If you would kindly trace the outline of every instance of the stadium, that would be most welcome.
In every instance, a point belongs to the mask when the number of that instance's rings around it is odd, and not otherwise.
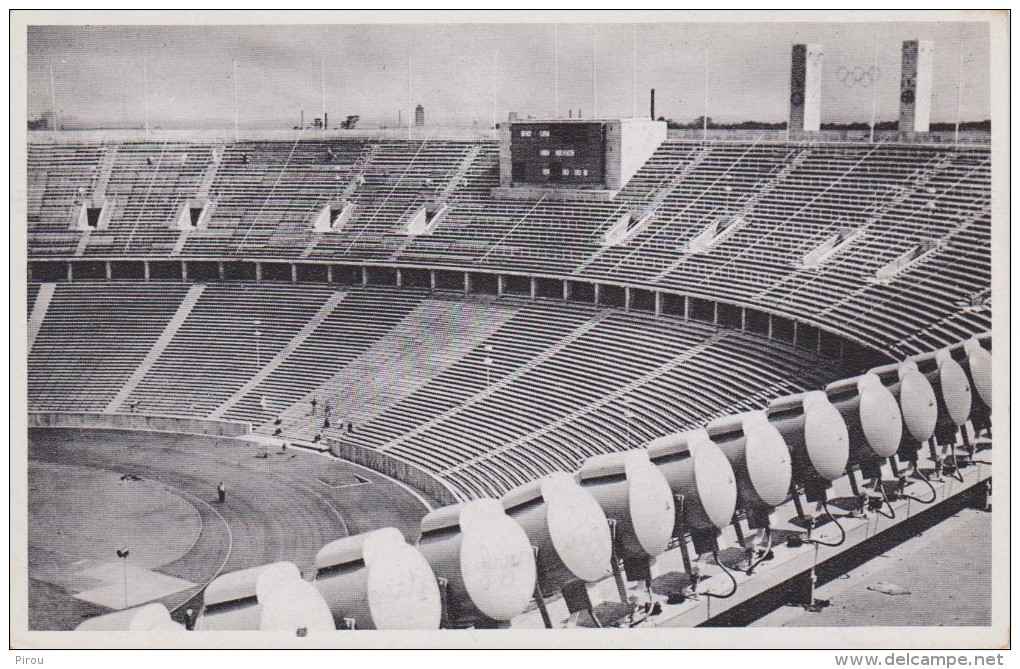
[[[881,57],[896,66],[853,65],[810,37],[771,48],[786,65],[768,73],[769,86],[783,90],[786,117],[768,128],[711,121],[708,107],[686,126],[656,113],[656,89],[641,88],[651,109],[638,111],[637,32],[621,28],[634,50],[629,111],[598,115],[598,86],[588,111],[556,102],[553,114],[493,105],[491,127],[433,127],[408,93],[396,127],[369,128],[346,108],[292,128],[238,128],[235,87],[233,129],[153,128],[116,128],[62,127],[52,70],[44,78],[55,110],[29,130],[27,152],[28,621],[30,630],[284,631],[301,638],[360,630],[746,626],[790,605],[808,617],[830,604],[817,591],[866,560],[967,510],[989,510],[992,472],[992,160],[987,106],[975,117],[941,123],[945,80],[962,96],[964,54],[950,73],[933,38],[898,39]],[[954,621],[901,620],[898,624],[990,625],[989,557],[981,555],[963,593],[971,606]],[[835,126],[824,118],[834,81],[854,81],[872,115]],[[874,115],[879,94],[897,114],[893,122]],[[975,542],[989,546],[989,521],[983,520]],[[54,37],[39,33],[39,52]]]

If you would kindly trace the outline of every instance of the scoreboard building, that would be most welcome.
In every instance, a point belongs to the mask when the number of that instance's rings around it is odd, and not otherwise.
[[[666,138],[666,126],[664,122],[641,119],[536,119],[520,120],[511,115],[509,122],[501,126],[500,141],[500,187],[493,192],[498,196],[518,198],[536,196],[569,197],[582,191],[602,197],[610,197],[627,183]]]

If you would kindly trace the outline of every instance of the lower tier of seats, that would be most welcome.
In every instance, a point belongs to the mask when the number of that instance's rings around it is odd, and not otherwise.
[[[29,409],[35,411],[83,411],[180,416],[245,421],[261,432],[299,440],[342,443],[406,462],[443,481],[461,497],[493,496],[550,471],[574,469],[592,454],[617,450],[736,411],[764,406],[773,397],[817,387],[855,370],[809,351],[747,333],[674,317],[523,297],[478,296],[370,286],[337,288],[279,284],[116,284],[98,283],[58,284],[29,356]]]

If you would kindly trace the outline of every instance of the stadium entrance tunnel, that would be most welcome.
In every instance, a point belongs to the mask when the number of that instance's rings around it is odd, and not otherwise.
[[[86,201],[80,206],[75,228],[82,231],[88,231],[105,230],[109,227],[112,205],[100,198]]]
[[[140,261],[121,261],[110,263],[110,278],[113,280],[129,280],[136,281],[145,279],[145,264]]]
[[[559,280],[544,278],[539,278],[535,280],[535,289],[536,297],[551,299],[562,299],[564,296],[564,283]]]
[[[41,283],[60,282],[68,280],[72,265],[61,262],[32,262],[29,267],[29,277],[30,281]]]
[[[489,295],[495,295],[499,294],[499,280],[497,276],[483,273],[471,273],[468,277],[470,292],[478,294]]]
[[[183,266],[181,262],[167,261],[147,261],[149,280],[154,281],[160,281],[179,282],[183,280]]]
[[[229,281],[254,281],[257,276],[257,266],[251,262],[223,262],[223,279]]]
[[[431,282],[430,274],[428,270],[410,268],[410,269],[400,269],[401,281],[401,285],[406,287],[415,288],[431,288]]]
[[[346,265],[337,265],[329,267],[332,283],[343,286],[350,286],[363,284],[364,280],[362,269],[358,266]]]
[[[568,298],[573,301],[590,304],[595,303],[595,288],[593,284],[587,282],[573,281],[568,281]]]
[[[441,290],[465,290],[465,279],[462,273],[450,270],[435,270],[433,274],[435,279],[435,288]]]
[[[625,289],[620,286],[607,284],[600,286],[598,305],[605,306],[622,308],[626,305]]]
[[[516,275],[507,275],[503,281],[503,292],[507,294],[516,295],[529,295],[531,292],[531,280],[529,277]]]
[[[368,285],[381,286],[394,286],[398,285],[397,274],[397,269],[386,267],[366,267],[365,281]]]
[[[207,262],[190,262],[185,266],[187,273],[188,281],[201,282],[218,281],[221,277],[221,267],[219,263],[206,261]]]
[[[107,263],[99,261],[86,261],[74,265],[71,271],[72,276],[74,280],[104,280],[109,278]]]
[[[261,270],[261,279],[265,281],[276,282],[292,282],[294,277],[292,266],[287,263],[269,262],[260,264]]]
[[[186,203],[182,205],[178,214],[175,227],[179,230],[186,231],[205,229],[208,227],[208,222],[212,215],[214,207],[212,203],[206,200],[197,199]]]

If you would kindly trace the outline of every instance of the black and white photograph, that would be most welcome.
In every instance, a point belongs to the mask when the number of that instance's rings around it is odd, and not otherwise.
[[[11,648],[514,648],[1009,649],[1009,520],[1009,468],[1009,220],[1008,11],[182,12],[11,12]]]

